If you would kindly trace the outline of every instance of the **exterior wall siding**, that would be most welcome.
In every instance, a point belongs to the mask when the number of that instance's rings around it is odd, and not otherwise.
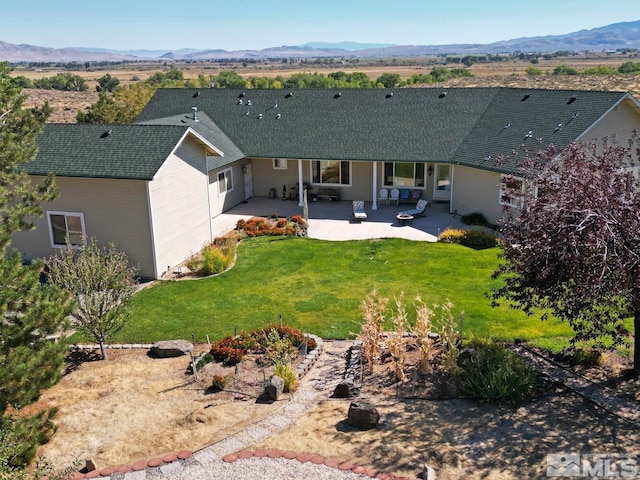
[[[630,99],[622,102],[617,106],[583,135],[580,139],[582,141],[600,140],[605,137],[610,137],[615,136],[618,145],[627,146],[627,141],[631,136],[634,130],[640,131],[640,116],[637,111],[631,104]]]
[[[82,213],[84,217],[86,236],[95,237],[100,245],[114,243],[117,248],[125,252],[131,264],[138,266],[140,275],[147,278],[153,277],[153,263],[152,246],[146,195],[146,182],[130,180],[74,178],[57,177],[56,182],[60,192],[59,198],[52,202],[42,204],[44,215],[36,220],[36,230],[15,234],[12,240],[12,247],[22,252],[25,259],[46,258],[55,253],[57,249],[52,248],[46,211]],[[42,177],[33,177],[33,184],[42,182]]]
[[[454,170],[453,181],[453,194],[451,206],[451,211],[460,215],[465,215],[470,213],[479,212],[485,215],[488,222],[493,223],[502,216],[502,205],[499,204],[499,190],[500,174],[482,170],[456,165]]]
[[[173,269],[191,255],[197,253],[205,243],[212,241],[211,230],[205,154],[204,147],[187,138],[165,162],[149,185],[149,207],[152,214],[152,224],[156,258],[157,275],[161,276],[168,268]]]

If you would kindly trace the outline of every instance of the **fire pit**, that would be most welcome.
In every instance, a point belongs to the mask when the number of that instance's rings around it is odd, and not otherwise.
[[[409,214],[401,213],[400,213],[396,215],[396,217],[398,221],[401,226],[406,226],[411,225],[414,218],[414,216]]]

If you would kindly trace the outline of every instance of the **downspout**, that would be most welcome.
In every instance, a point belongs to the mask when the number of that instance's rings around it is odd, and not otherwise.
[[[372,210],[376,211],[378,207],[377,204],[377,161],[373,161],[375,162],[372,162],[373,173],[372,177],[373,179],[372,188],[373,192],[372,197],[373,195],[372,202]]]
[[[211,200],[209,180],[209,174],[207,162],[207,153],[205,147],[205,162],[204,171],[206,195],[207,195],[209,225],[210,235],[210,242],[213,242],[214,237],[213,233],[212,216],[211,211]]]
[[[304,196],[303,180],[302,169],[302,160],[298,158],[298,181],[299,189],[298,187],[299,202],[298,206],[299,206],[303,207],[304,205],[303,194]]]

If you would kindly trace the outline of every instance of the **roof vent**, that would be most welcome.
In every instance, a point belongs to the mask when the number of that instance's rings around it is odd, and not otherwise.
[[[245,92],[241,92],[238,96],[237,98],[241,98],[245,97]]]
[[[197,108],[196,106],[192,106],[191,108],[192,114],[192,120],[196,122],[200,122],[199,121],[197,117]]]
[[[262,115],[263,116],[261,112],[259,115],[258,113],[257,119],[262,119]]]
[[[247,106],[251,106],[252,104],[251,100],[247,100],[246,104]]]
[[[563,124],[561,123],[559,123],[554,130],[554,133],[556,133],[562,129],[563,128]]]
[[[292,92],[288,92],[285,96],[285,98],[290,98],[294,95],[293,94]]]
[[[105,138],[111,135],[112,133],[112,129],[110,129],[105,131],[101,134],[100,138]]]
[[[394,94],[393,92],[388,92],[390,93],[387,93],[385,98],[392,98]]]
[[[243,103],[242,99],[238,99],[237,104],[238,105],[242,105]]]
[[[438,98],[445,98],[447,94],[446,90],[445,92],[441,92],[438,96]]]
[[[278,119],[282,118],[281,117],[281,114],[279,113],[278,113],[275,118]]]
[[[192,98],[196,98],[200,96],[200,92],[198,91],[196,92],[195,92]]]
[[[531,131],[527,131],[529,132],[525,135],[524,140],[525,140],[532,137],[533,136],[533,132]]]
[[[521,101],[525,101],[531,97],[531,93],[526,93],[521,100]]]
[[[333,98],[337,98],[341,97],[341,92],[339,92],[335,94]]]
[[[577,95],[572,95],[567,102],[567,104],[571,104],[575,102],[577,99]]]

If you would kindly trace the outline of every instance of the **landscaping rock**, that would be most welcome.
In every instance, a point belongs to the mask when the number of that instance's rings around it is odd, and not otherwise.
[[[353,398],[359,396],[360,390],[353,382],[349,381],[343,381],[336,386],[332,395],[333,398]]]
[[[284,379],[276,375],[274,375],[271,379],[269,384],[266,386],[265,391],[268,400],[273,401],[277,401],[282,394],[284,390]]]
[[[192,343],[185,340],[169,340],[167,341],[160,341],[155,343],[150,349],[150,353],[153,357],[160,358],[166,358],[186,355],[193,351],[194,347]]]
[[[347,423],[362,430],[369,430],[375,428],[380,420],[380,416],[375,406],[367,402],[351,402],[348,413]]]

